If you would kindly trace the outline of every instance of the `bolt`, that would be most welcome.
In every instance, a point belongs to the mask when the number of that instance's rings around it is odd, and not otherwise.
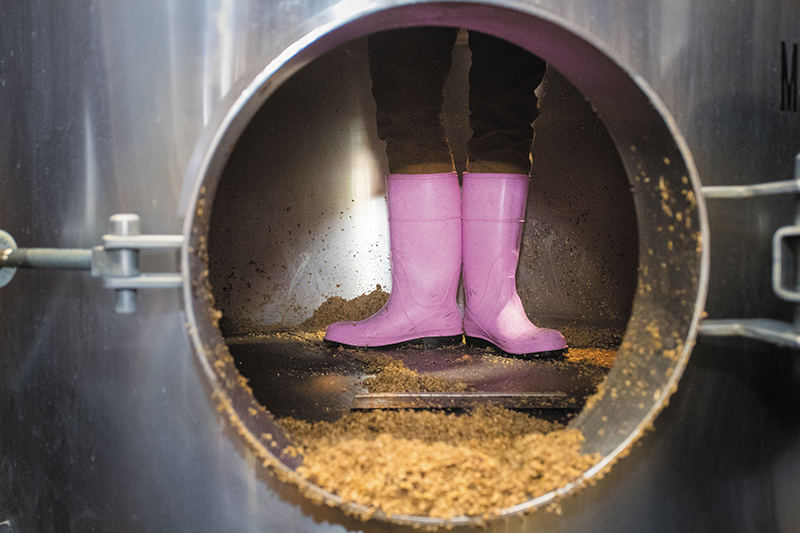
[[[135,214],[115,214],[110,217],[112,229],[112,234],[122,236],[140,235],[140,217]],[[133,276],[139,274],[139,258],[137,250],[132,250],[125,249],[117,251],[121,275],[126,276]],[[116,289],[116,302],[115,309],[117,313],[124,314],[129,314],[136,311],[137,303],[137,293],[135,289]]]

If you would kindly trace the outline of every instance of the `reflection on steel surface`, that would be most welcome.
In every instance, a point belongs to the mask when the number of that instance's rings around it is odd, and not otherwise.
[[[0,27],[0,227],[36,246],[89,248],[104,231],[105,217],[116,212],[140,212],[151,227],[170,234],[180,233],[179,192],[195,186],[201,161],[219,150],[222,167],[237,136],[212,138],[239,95],[269,66],[268,78],[289,55],[298,54],[297,67],[313,59],[316,41],[346,40],[386,25],[460,21],[467,12],[487,31],[540,42],[553,33],[531,34],[530,16],[549,19],[567,32],[604,45],[616,61],[657,94],[682,145],[691,153],[704,186],[753,185],[788,173],[800,142],[799,113],[781,110],[781,43],[798,43],[800,4],[793,0],[714,2],[706,0],[491,0],[487,3],[449,2],[290,0],[99,2],[64,0],[4,3]],[[0,290],[0,479],[0,524],[21,531],[294,531],[308,533],[412,531],[408,526],[352,520],[338,509],[315,506],[267,472],[218,408],[215,385],[206,379],[204,363],[195,358],[185,328],[191,297],[182,300],[174,290],[143,293],[136,318],[123,320],[97,303],[105,292],[94,280],[68,272],[30,273]],[[795,355],[767,344],[704,336],[698,340],[678,390],[647,436],[594,486],[563,501],[560,511],[496,521],[474,530],[577,533],[704,531],[796,531],[800,480],[800,423],[796,414],[800,388]],[[712,254],[706,311],[716,317],[765,317],[791,324],[795,309],[771,291],[771,234],[796,216],[796,203],[769,197],[733,207],[715,201],[709,208]],[[320,151],[309,166],[313,176],[340,165],[343,151]],[[550,59],[582,64],[582,48],[550,48]],[[609,78],[585,63],[586,83],[602,90]],[[173,257],[158,257],[155,271],[174,272],[180,267]],[[570,160],[584,149],[567,137],[558,141]],[[287,167],[285,181],[305,179],[308,167]],[[629,156],[631,143],[616,139],[618,153]],[[295,70],[287,69],[267,84],[282,84]],[[592,169],[577,177],[595,180]],[[337,139],[354,134],[345,128]]]

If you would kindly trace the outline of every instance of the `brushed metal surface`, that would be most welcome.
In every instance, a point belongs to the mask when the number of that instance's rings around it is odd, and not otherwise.
[[[705,208],[693,159],[661,100],[648,85],[614,59],[601,42],[566,22],[491,6],[443,3],[405,6],[368,13],[306,43],[297,53],[291,50],[256,77],[200,143],[186,174],[198,176],[189,202],[193,215],[184,226],[190,245],[183,250],[183,271],[191,283],[184,287],[191,340],[220,403],[257,454],[287,476],[293,476],[294,461],[286,462],[272,454],[274,435],[286,438],[268,412],[260,411],[253,395],[229,377],[237,370],[217,326],[221,314],[208,306],[219,298],[214,288],[220,280],[243,275],[235,270],[222,277],[214,275],[213,259],[234,257],[230,252],[220,255],[214,241],[225,241],[237,232],[229,227],[215,239],[218,225],[234,218],[240,225],[249,223],[248,210],[237,205],[220,217],[214,207],[218,197],[229,198],[232,193],[250,199],[252,168],[237,162],[235,142],[247,138],[247,128],[259,107],[278,93],[276,84],[297,72],[297,66],[328,52],[341,42],[394,25],[448,23],[484,31],[493,31],[543,56],[587,97],[613,139],[629,181],[637,218],[639,259],[636,293],[621,350],[601,392],[569,425],[585,434],[584,452],[600,454],[601,460],[575,480],[558,489],[499,512],[502,519],[545,507],[593,482],[630,450],[631,445],[641,438],[670,397],[686,365],[704,305],[708,271],[708,231]],[[444,520],[413,516],[382,517],[379,512],[375,518],[415,526],[477,526],[482,520],[476,517],[460,517]],[[260,189],[279,197],[284,190],[302,189],[306,176],[291,180],[277,174]],[[245,275],[244,301],[260,298],[263,292],[249,283],[272,279],[274,268],[259,269],[256,260],[249,259],[261,276]],[[360,503],[343,503],[338,495],[321,491],[316,494],[327,503],[363,513]],[[544,264],[572,273],[575,263],[547,254]],[[589,192],[577,186],[566,195],[566,203],[575,202],[594,207],[580,196]],[[229,188],[230,168],[244,168],[246,181]],[[302,223],[276,230],[277,235],[306,234]],[[295,198],[290,208],[305,210],[312,194]],[[568,255],[579,263],[585,256],[577,242]],[[260,254],[242,246],[246,256],[260,258]],[[354,221],[353,230],[372,226]],[[561,231],[559,237],[568,242],[573,236]],[[301,480],[310,491],[320,489]],[[340,257],[345,250],[337,250],[331,256]],[[254,239],[255,247],[268,239]],[[316,267],[308,274],[325,273]],[[566,308],[565,298],[555,301]],[[275,217],[283,210],[270,210]],[[598,240],[591,231],[586,237]],[[308,229],[309,240],[316,234]],[[294,277],[288,290],[294,290]]]
[[[217,391],[186,335],[184,300],[177,290],[142,293],[136,315],[120,316],[113,313],[113,298],[98,281],[78,273],[19,272],[0,292],[0,524],[12,531],[401,531],[409,528],[380,521],[363,524],[337,510],[314,506],[290,485],[277,481],[242,440],[211,394]],[[14,236],[19,246],[84,248],[97,243],[111,213],[139,213],[145,233],[180,233],[204,148],[227,146],[211,139],[238,98],[269,67],[297,58],[264,85],[268,92],[317,55],[301,53],[347,21],[371,25],[369,14],[404,4],[400,1],[337,2],[314,0],[100,3],[83,0],[48,2],[37,0],[0,4],[0,227]],[[649,433],[595,485],[562,502],[561,514],[542,513],[490,523],[490,531],[796,531],[800,520],[800,430],[795,413],[800,404],[800,364],[795,353],[746,340],[700,338],[675,393]],[[705,185],[743,185],[790,179],[794,154],[800,149],[800,113],[781,109],[781,43],[800,43],[800,4],[787,0],[719,2],[700,1],[552,0],[521,2],[504,0],[485,3],[558,21],[571,32],[593,38],[658,95]],[[715,201],[708,206],[711,254],[706,310],[712,318],[793,318],[794,307],[777,299],[770,290],[770,238],[777,228],[795,220],[796,198]],[[485,17],[492,30],[503,35],[514,20]],[[581,61],[568,50],[551,50],[550,61]],[[179,258],[158,259],[154,271],[177,270]],[[601,87],[606,79],[580,80]]]

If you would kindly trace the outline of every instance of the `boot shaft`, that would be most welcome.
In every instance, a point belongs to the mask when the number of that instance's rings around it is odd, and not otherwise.
[[[386,192],[388,211],[390,221],[424,221],[461,219],[461,194],[458,182],[457,173],[452,172],[433,174],[391,174],[386,177]]]
[[[468,307],[494,307],[495,303],[516,294],[515,279],[527,200],[528,176],[521,174],[479,174],[464,173],[462,204],[462,251],[464,288]]]
[[[508,221],[524,222],[527,202],[528,186],[530,178],[524,174],[510,174],[470,173],[463,173],[462,210],[462,216],[465,220]]]
[[[461,268],[461,201],[457,173],[448,173],[419,175],[409,174],[392,174],[387,177],[387,201],[389,214],[390,244],[393,283],[392,292],[393,297],[403,299],[405,306],[439,305],[445,302],[455,301]]]

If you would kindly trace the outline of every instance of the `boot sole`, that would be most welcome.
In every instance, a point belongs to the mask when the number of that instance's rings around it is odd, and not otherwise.
[[[419,338],[392,344],[369,346],[364,346],[350,345],[325,339],[324,342],[327,347],[332,348],[360,349],[381,350],[394,349],[408,347],[421,347],[425,349],[433,349],[445,347],[457,346],[463,344],[463,335],[453,335],[455,336],[433,337]]]
[[[545,351],[520,354],[511,353],[507,352],[495,344],[484,339],[470,336],[465,336],[466,344],[467,346],[477,348],[490,348],[501,353],[504,356],[527,360],[551,358],[561,357],[567,353],[569,347],[561,349]]]

